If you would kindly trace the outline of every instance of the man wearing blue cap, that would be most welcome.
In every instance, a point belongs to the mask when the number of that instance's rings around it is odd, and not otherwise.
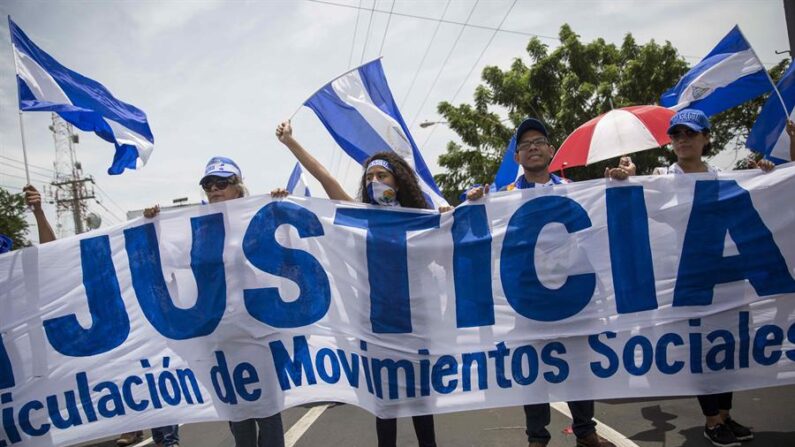
[[[502,190],[524,189],[570,183],[568,180],[549,172],[548,168],[556,149],[550,144],[546,127],[538,119],[528,118],[520,124],[516,131],[516,149],[514,155],[516,162],[522,166],[523,173],[512,183]],[[573,418],[572,428],[577,438],[577,447],[615,447],[613,444],[597,435],[594,417],[595,406],[593,400],[567,402]],[[545,403],[524,406],[529,447],[546,447],[552,436],[547,429],[551,419],[550,404]],[[467,200],[477,200],[488,192],[488,187],[479,187],[471,188],[467,193]],[[617,168],[607,174],[612,177],[623,179],[628,175],[623,168]]]
[[[545,186],[567,183],[570,181],[548,172],[548,166],[554,155],[555,149],[548,140],[548,133],[542,122],[534,118],[528,118],[520,124],[516,131],[516,146],[514,158],[517,163],[522,166],[523,172],[514,182],[502,188],[502,190],[508,190],[534,188],[536,185]],[[467,200],[477,200],[490,190],[487,184],[485,187],[479,186],[470,189],[466,194]]]

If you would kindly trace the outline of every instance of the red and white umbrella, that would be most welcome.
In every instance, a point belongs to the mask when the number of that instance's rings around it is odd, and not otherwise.
[[[667,133],[670,119],[676,112],[670,109],[657,106],[645,105],[643,106],[633,106],[612,110],[593,119],[582,125],[570,134],[558,150],[549,167],[549,171],[557,171],[563,168],[588,165],[603,160],[661,146],[669,143],[670,139]]]

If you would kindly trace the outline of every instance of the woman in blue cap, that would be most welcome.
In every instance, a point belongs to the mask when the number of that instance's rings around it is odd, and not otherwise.
[[[676,162],[667,167],[655,168],[653,174],[681,174],[719,172],[719,169],[711,165],[703,159],[711,150],[710,132],[711,126],[708,118],[702,111],[694,109],[684,109],[671,118],[667,132],[671,140],[672,148],[677,158]],[[696,396],[705,417],[704,436],[714,445],[720,447],[739,447],[742,441],[752,440],[755,434],[748,428],[734,420],[730,414],[733,392],[722,393]],[[623,157],[621,165],[611,170],[627,170],[632,176],[636,170],[629,157]],[[774,169],[774,163],[763,159],[754,164],[765,172]],[[787,125],[787,131],[790,136],[795,135],[795,125],[790,121]],[[792,138],[791,150],[795,155],[795,138]]]
[[[212,204],[244,197],[248,195],[248,191],[243,182],[241,169],[234,161],[226,157],[217,156],[210,159],[206,165],[205,172],[199,183],[207,197],[207,201]],[[230,430],[234,438],[236,447],[284,447],[283,425],[280,412],[265,418],[253,418],[241,421],[229,422]],[[144,216],[150,218],[156,216],[159,212],[159,206],[144,210]],[[167,429],[171,427],[164,427],[167,431],[167,436],[159,438],[169,441],[170,432],[176,435],[176,425],[173,431]],[[166,442],[159,443],[166,447],[173,445]],[[155,431],[161,429],[153,429],[153,436],[158,443]]]
[[[405,160],[393,152],[378,152],[367,159],[364,163],[365,168],[360,181],[359,198],[361,202],[377,205],[425,209],[429,208],[421,189],[415,173]],[[320,182],[331,200],[355,201],[317,160],[310,154],[293,138],[290,122],[283,122],[276,128],[276,136],[295,156],[301,164]],[[414,428],[420,447],[436,447],[434,420],[432,414],[412,417]],[[376,430],[379,447],[396,447],[397,431],[397,422],[395,418],[384,419],[376,417]],[[289,194],[286,190],[280,188],[271,192],[274,197],[283,197]],[[441,207],[440,212],[450,211],[451,207]]]

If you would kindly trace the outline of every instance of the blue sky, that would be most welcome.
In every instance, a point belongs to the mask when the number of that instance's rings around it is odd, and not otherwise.
[[[312,92],[353,65],[381,56],[390,86],[433,173],[439,172],[437,158],[456,135],[442,125],[420,129],[419,122],[440,120],[435,108],[439,101],[469,102],[485,65],[508,67],[514,57],[522,57],[530,34],[537,34],[554,49],[559,27],[566,22],[587,42],[599,37],[618,44],[629,31],[639,43],[670,40],[692,65],[707,53],[735,24],[739,24],[764,63],[772,64],[785,57],[774,53],[789,47],[781,0],[732,1],[565,1],[455,0],[394,1],[390,0],[329,0],[332,4],[308,0],[278,1],[2,1],[0,13],[11,16],[35,43],[68,67],[106,85],[115,96],[146,111],[156,141],[148,166],[116,177],[105,174],[114,148],[92,134],[81,133],[77,152],[85,173],[95,177],[108,211],[97,205],[90,206],[109,223],[118,222],[126,211],[185,197],[197,202],[203,196],[197,184],[207,160],[214,155],[226,155],[239,162],[250,191],[260,195],[285,184],[296,160],[274,137],[275,125],[299,110],[293,121],[296,137],[335,173],[353,194],[360,168],[333,155],[337,148],[311,110],[299,107]],[[22,187],[24,173],[13,160],[22,160],[14,70],[6,21],[0,21],[0,44],[8,49],[0,52],[0,164],[0,186]],[[30,163],[52,169],[54,150],[48,113],[26,113],[24,118]],[[442,22],[433,41],[436,20],[446,9],[445,21],[470,23],[479,27]],[[35,169],[34,183],[38,188],[47,181],[47,171]],[[318,183],[309,180],[314,195],[323,195]],[[493,30],[505,17],[505,21],[488,46]],[[426,47],[429,55],[420,66]]]

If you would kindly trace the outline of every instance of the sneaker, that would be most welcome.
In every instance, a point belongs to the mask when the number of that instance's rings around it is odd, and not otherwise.
[[[129,446],[138,442],[142,441],[143,437],[143,431],[137,431],[135,432],[130,432],[122,434],[116,441],[116,444],[121,447]]]
[[[531,443],[530,441],[528,447],[547,447],[547,443],[538,441],[532,441]]]
[[[748,441],[754,439],[754,434],[752,430],[748,427],[744,426],[736,421],[729,417],[723,422],[731,431],[738,441]]]
[[[714,428],[709,428],[705,426],[704,433],[704,437],[708,439],[714,446],[721,447],[740,447],[741,444],[731,430],[724,424],[717,424]]]
[[[616,447],[613,443],[608,441],[600,436],[595,432],[594,432],[582,438],[577,438],[576,447]]]

